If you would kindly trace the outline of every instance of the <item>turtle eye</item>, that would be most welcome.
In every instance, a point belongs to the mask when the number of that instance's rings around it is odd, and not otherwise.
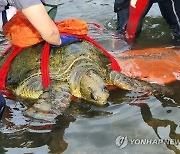
[[[89,93],[90,91],[90,96],[92,100],[96,100],[95,99],[92,89],[89,87],[88,86]]]
[[[90,95],[90,96],[92,100],[95,100],[95,98],[92,92]]]
[[[92,91],[91,87],[87,87],[90,92]]]
[[[95,100],[95,98],[92,91],[91,87],[88,87],[88,90],[90,94],[90,98],[93,100]]]
[[[104,86],[103,89],[103,91],[107,92],[108,90],[106,86]]]

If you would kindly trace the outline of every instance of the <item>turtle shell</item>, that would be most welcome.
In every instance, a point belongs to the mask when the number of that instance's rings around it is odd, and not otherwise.
[[[96,71],[102,74],[105,79],[106,70],[110,69],[110,62],[108,58],[104,54],[101,50],[90,43],[86,41],[75,43],[63,47],[55,48],[51,49],[50,56],[49,66],[50,74],[50,79],[59,81],[68,82],[69,76],[71,72],[72,74],[72,69],[78,65],[84,67],[89,68],[94,66],[86,64],[90,63],[97,67],[92,68]],[[16,95],[22,95],[22,88],[28,87],[29,91],[33,90],[32,91],[33,94],[29,97],[36,95],[36,99],[42,93],[43,89],[41,77],[40,67],[42,51],[43,49],[44,43],[40,43],[31,47],[25,48],[18,54],[12,62],[8,73],[6,85],[9,90],[13,91]],[[9,55],[8,53],[0,62],[0,67],[3,63]],[[21,90],[21,94],[20,93]]]

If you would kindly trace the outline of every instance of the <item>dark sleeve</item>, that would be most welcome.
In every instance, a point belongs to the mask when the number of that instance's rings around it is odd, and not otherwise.
[[[130,1],[131,0],[115,0],[114,7],[114,12],[116,13],[121,10],[126,9],[129,7]]]
[[[42,4],[41,0],[8,0],[8,2],[11,3],[9,4],[14,6],[19,10],[23,10],[21,9],[26,8],[34,5],[41,4]]]

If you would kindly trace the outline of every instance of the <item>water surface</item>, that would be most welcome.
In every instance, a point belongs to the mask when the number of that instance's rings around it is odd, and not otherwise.
[[[1,126],[0,139],[0,153],[14,154],[29,153],[41,154],[52,153],[58,154],[62,153],[69,154],[102,154],[116,153],[129,154],[142,154],[146,153],[171,154],[180,152],[180,145],[157,144],[151,145],[134,145],[128,144],[124,149],[119,149],[115,142],[118,135],[126,136],[130,139],[180,139],[180,114],[179,110],[180,104],[180,82],[178,80],[168,84],[175,92],[173,95],[169,96],[160,95],[160,96],[145,95],[133,92],[129,92],[121,90],[116,90],[111,92],[109,100],[109,106],[101,107],[90,105],[83,101],[73,101],[66,115],[58,116],[56,122],[51,123],[38,121],[25,117],[22,113],[27,108],[19,102],[8,100],[5,114],[3,119],[6,123]],[[113,48],[115,27],[116,23],[116,16],[113,11],[113,0],[82,0],[48,0],[50,2],[59,4],[56,21],[74,17],[83,19],[89,22],[95,22],[102,25],[105,30],[104,34],[100,34],[97,30],[91,29],[94,38],[98,41],[111,52],[117,52],[117,50]],[[145,20],[142,33],[136,44],[131,48],[136,49],[155,47],[170,47],[174,46],[179,47],[179,42],[173,39],[168,26],[165,21],[161,18],[158,7],[155,4]],[[121,52],[129,48],[126,43],[120,41],[122,49],[118,51]],[[6,42],[2,42],[0,47],[2,52],[7,47]]]

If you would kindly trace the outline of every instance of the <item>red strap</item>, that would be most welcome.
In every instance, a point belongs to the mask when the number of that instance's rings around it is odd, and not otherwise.
[[[0,57],[2,57],[6,55],[10,50],[11,49],[13,48],[13,45],[10,45],[1,55]]]
[[[9,56],[0,69],[0,86],[1,88],[5,88],[6,87],[6,83],[5,85],[6,82],[6,79],[10,65],[12,61],[18,54],[22,49],[21,47],[14,46],[14,50],[11,52]]]
[[[104,32],[104,28],[99,24],[93,22],[89,22],[86,24],[91,25],[92,25],[96,27],[99,31],[98,33],[89,34],[87,35],[92,37],[98,35],[102,35]]]
[[[42,53],[41,62],[41,67],[42,81],[43,87],[46,88],[50,83],[49,67],[49,59],[50,47],[49,43],[46,42],[43,49]]]
[[[44,88],[46,88],[49,84],[50,86],[50,82],[49,67],[49,59],[50,47],[49,43],[46,42],[43,49],[42,53],[41,62],[41,66],[42,82]],[[84,39],[95,45],[97,47],[101,49],[104,53],[111,61],[111,66],[112,70],[119,71],[117,72],[121,71],[121,69],[119,65],[112,55],[110,55],[106,49],[102,47],[99,43],[94,40],[86,35],[81,35],[83,36],[76,36],[79,38]]]
[[[103,27],[99,24],[94,22],[87,22],[87,24],[96,26],[98,28],[102,30],[103,31],[104,31]]]
[[[46,42],[43,49],[42,53],[41,62],[41,69],[42,79],[43,87],[46,88],[49,84],[50,86],[50,82],[49,67],[49,59],[50,47],[49,43]],[[111,61],[111,66],[112,70],[119,71],[117,72],[121,71],[121,69],[119,65],[112,55],[110,55],[106,49],[102,47],[99,43],[94,40],[86,35],[81,35],[83,36],[76,36],[79,38],[84,39],[95,45],[97,47],[101,49],[104,53]]]
[[[14,94],[7,89],[6,88],[6,79],[10,65],[12,61],[18,54],[22,49],[23,48],[17,47],[14,46],[14,50],[11,52],[9,56],[0,69],[0,92],[9,97],[14,98],[15,96]],[[3,56],[7,54],[10,50],[13,47],[11,46],[1,55]]]
[[[12,93],[12,92],[5,88],[0,87],[0,92],[5,95],[9,98],[16,98],[16,95]]]
[[[6,90],[6,79],[10,65],[13,60],[19,53],[22,49],[21,47],[14,46],[14,50],[11,52],[9,56],[0,69],[0,92],[1,92],[7,96],[11,97],[15,97],[14,96],[7,88]],[[49,59],[50,45],[47,43],[45,43],[42,53],[41,61],[41,65],[42,81],[43,87],[45,88],[50,84],[49,69]],[[3,54],[3,57],[12,47],[12,46],[6,50]]]
[[[109,53],[105,48],[96,41],[90,37],[86,35],[81,35],[83,36],[76,36],[78,37],[86,40],[94,45],[104,52],[105,55],[109,58],[111,62],[111,66],[112,70],[114,70],[120,72],[121,70],[120,66],[119,65],[113,56],[110,54]],[[90,24],[95,26],[101,30],[101,33],[104,33],[104,31],[103,27],[99,24],[92,22],[88,22],[89,26]]]
[[[120,66],[119,65],[113,56],[110,54],[109,53],[105,48],[96,41],[88,36],[87,35],[83,35],[81,36],[76,36],[79,38],[84,39],[91,43],[97,47],[104,52],[105,55],[109,58],[111,62],[111,66],[112,70],[120,72],[121,70]]]

